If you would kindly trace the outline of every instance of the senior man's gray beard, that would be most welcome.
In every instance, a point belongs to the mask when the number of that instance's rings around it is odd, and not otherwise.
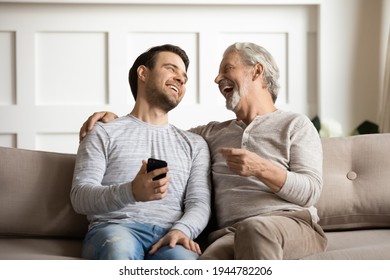
[[[239,90],[234,89],[233,92],[232,96],[230,98],[226,99],[226,108],[234,112],[239,103],[240,103],[241,97],[238,91]]]

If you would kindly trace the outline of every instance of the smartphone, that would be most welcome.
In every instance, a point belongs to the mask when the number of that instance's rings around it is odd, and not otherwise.
[[[147,172],[149,172],[153,170],[165,167],[167,167],[167,163],[166,161],[152,158],[149,158],[147,164]],[[165,177],[166,177],[166,173],[163,173],[153,178],[154,181],[157,180],[161,179]]]

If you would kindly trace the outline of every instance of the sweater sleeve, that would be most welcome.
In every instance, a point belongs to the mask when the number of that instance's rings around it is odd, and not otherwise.
[[[121,209],[127,204],[135,202],[131,189],[131,182],[111,185],[102,185],[102,180],[106,170],[108,155],[108,149],[110,142],[105,131],[98,123],[91,132],[87,134],[86,138],[80,143],[77,154],[71,191],[70,196],[72,204],[76,212],[87,215],[97,214],[95,215],[103,214]]]
[[[290,137],[290,162],[286,182],[282,188],[277,195],[286,200],[303,207],[309,207],[314,205],[319,199],[322,189],[322,145],[318,133],[310,122],[306,121],[303,126],[301,126],[294,130]]]
[[[190,175],[187,183],[187,187],[184,202],[184,215],[173,225],[172,229],[178,229],[188,235],[191,239],[195,239],[203,230],[206,227],[211,214],[211,210],[210,201],[211,197],[210,184],[210,153],[206,142],[198,136],[201,141],[197,141],[197,146],[194,155]]]

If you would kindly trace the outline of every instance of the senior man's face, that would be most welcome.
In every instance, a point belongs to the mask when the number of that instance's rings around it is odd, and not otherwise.
[[[226,105],[227,109],[234,111],[238,110],[241,99],[247,92],[247,87],[248,72],[249,66],[244,64],[241,57],[238,52],[233,52],[225,54],[220,64],[219,73],[215,79],[215,83],[217,83],[221,94],[225,97],[226,101]]]

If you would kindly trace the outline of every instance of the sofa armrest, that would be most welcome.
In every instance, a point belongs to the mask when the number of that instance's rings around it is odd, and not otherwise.
[[[7,236],[49,236],[81,238],[86,234],[88,224],[86,217],[75,213],[71,204],[69,195],[72,183],[75,160],[75,155],[0,147],[0,235]]]

